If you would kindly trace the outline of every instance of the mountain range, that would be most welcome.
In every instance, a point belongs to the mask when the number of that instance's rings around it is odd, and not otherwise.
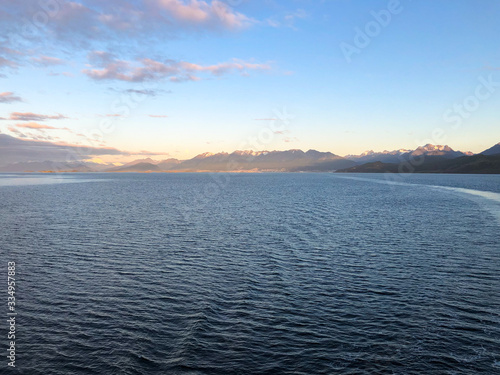
[[[375,152],[370,150],[365,152],[360,155],[347,155],[345,158],[361,163],[375,162],[392,163],[399,163],[405,161],[411,160],[422,155],[429,156],[437,156],[449,159],[465,156],[470,156],[474,154],[471,152],[466,152],[456,151],[447,146],[426,144],[425,146],[421,146],[414,150],[401,149],[392,151]]]
[[[304,171],[328,171],[351,167],[358,164],[355,162],[329,152],[321,152],[314,150],[305,151],[295,149],[284,151],[235,151],[231,153],[222,152],[217,154],[205,153],[196,156],[188,160],[169,159],[157,162],[150,159],[142,159],[121,166],[108,169],[109,172],[146,172],[169,171],[185,172],[216,171],[279,171],[283,172]]]
[[[43,171],[66,172],[238,172],[355,172],[423,172],[462,173],[500,173],[500,143],[476,155],[470,152],[457,151],[447,146],[426,144],[413,150],[402,149],[380,152],[368,151],[358,155],[347,155],[343,157],[332,153],[313,150],[304,151],[296,149],[281,151],[235,151],[231,153],[222,152],[214,154],[204,153],[187,160],[180,160],[172,158],[164,160],[155,160],[149,157],[118,166],[111,163],[98,163],[87,161],[98,155],[126,155],[128,154],[113,148],[96,148],[20,139],[0,133],[0,172],[38,172]],[[66,163],[67,156],[79,154],[81,159]]]
[[[378,160],[339,170],[336,172],[347,173],[444,173],[459,173],[500,174],[500,142],[492,147],[478,154],[456,152],[447,146],[439,146],[427,145],[409,153],[404,153],[400,156],[400,160],[396,162],[392,159],[385,159],[382,157]]]

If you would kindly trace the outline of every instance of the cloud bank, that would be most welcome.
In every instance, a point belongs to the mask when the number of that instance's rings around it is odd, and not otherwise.
[[[95,156],[110,155],[119,155],[123,156],[138,155],[146,155],[151,156],[164,154],[146,151],[134,152],[124,151],[109,147],[96,147],[46,141],[38,140],[25,140],[4,134],[0,134],[0,165],[6,165],[12,163],[50,160],[55,161],[68,162],[85,160]]]

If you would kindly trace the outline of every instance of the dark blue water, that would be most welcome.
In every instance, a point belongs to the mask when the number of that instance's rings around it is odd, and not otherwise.
[[[5,275],[8,260],[17,262],[17,299],[16,370],[7,368],[5,355],[0,366],[0,373],[39,374],[500,374],[500,176],[415,175],[403,177],[389,186],[381,175],[285,174],[97,174],[29,175],[0,175],[0,237],[1,273]],[[6,301],[0,313],[6,316]],[[2,332],[8,327],[2,318]]]

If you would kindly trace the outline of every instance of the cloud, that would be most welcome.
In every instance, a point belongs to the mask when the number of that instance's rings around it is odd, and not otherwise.
[[[301,19],[305,19],[309,17],[309,14],[305,10],[301,9],[297,9],[296,11],[283,14],[278,18],[274,17],[267,19],[266,22],[268,25],[275,28],[282,27],[282,26],[291,28],[295,30],[296,29],[295,24],[296,20]]]
[[[73,74],[69,72],[60,72],[62,73],[54,72],[49,72],[48,75],[51,76],[60,76],[73,77]]]
[[[36,121],[55,120],[66,119],[69,118],[65,116],[60,114],[54,115],[45,115],[28,112],[20,113],[22,112],[12,112],[9,118],[10,120],[23,121]]]
[[[9,35],[8,33],[4,33],[0,48],[0,69],[10,68],[11,70],[15,70],[20,66],[19,62],[20,58],[25,54],[17,50],[5,46],[8,42],[5,36]],[[4,23],[1,17],[2,12],[0,9],[0,31],[2,30],[2,26]],[[0,74],[0,77],[5,77],[5,74]]]
[[[128,89],[123,92],[125,92],[131,94],[135,94],[149,96],[156,96],[160,93],[162,92],[165,93],[170,93],[173,91],[169,90],[161,90],[141,89]]]
[[[276,121],[280,119],[277,118],[264,118],[260,119],[253,119],[256,121]]]
[[[6,58],[0,56],[0,68],[7,67],[14,68],[18,67],[18,64],[15,62]]]
[[[17,129],[13,126],[8,126],[8,130],[13,133],[17,136],[21,138],[28,138],[28,136],[20,131],[21,130]]]
[[[18,96],[14,95],[14,93],[12,92],[1,92],[0,95],[0,103],[9,103],[21,101],[23,100]]]
[[[171,37],[189,31],[232,31],[245,28],[256,22],[220,0],[109,0],[105,1],[89,0],[72,1],[68,0],[44,1],[32,0],[0,1],[2,7],[0,31],[5,31],[5,35],[14,34],[33,39],[43,39],[49,36],[74,44],[76,40],[84,44],[93,41],[109,40],[122,37]]]
[[[47,67],[48,66],[62,65],[65,64],[64,60],[54,57],[45,56],[41,56],[36,58],[31,58],[32,62],[36,63],[35,64],[35,65]]]
[[[295,12],[289,13],[284,16],[284,19],[290,23],[293,24],[293,22],[297,19],[304,19],[308,17],[308,13],[305,10],[301,9],[297,9]]]
[[[69,128],[65,127],[55,127],[43,124],[41,124],[34,122],[29,122],[27,123],[16,124],[17,129],[18,128],[23,128],[39,130],[65,130],[71,132],[72,132]]]
[[[48,160],[59,162],[60,161],[79,161],[89,159],[95,156],[108,155],[120,155],[124,156],[139,155],[145,155],[149,156],[158,155],[166,155],[166,153],[160,153],[148,151],[131,152],[109,147],[102,147],[86,146],[61,142],[54,142],[46,141],[57,138],[43,135],[24,134],[14,127],[10,127],[9,130],[16,134],[19,138],[14,137],[6,134],[0,134],[0,164],[6,164],[18,162],[43,161]],[[37,140],[19,139],[28,137],[37,138]]]
[[[208,33],[231,33],[240,31],[260,22],[243,14],[228,4],[228,0],[21,0],[0,0],[0,34],[3,38],[0,48],[0,70],[16,69],[20,66],[32,64],[45,67],[61,65],[66,62],[60,58],[39,54],[42,46],[44,51],[64,51],[74,56],[82,51],[91,51],[96,48],[115,51],[126,56],[134,56],[143,51],[143,46],[174,39],[190,34],[204,35]],[[103,69],[90,68],[85,73],[94,79],[115,79],[138,83],[144,70],[158,69],[152,59],[137,62],[134,67],[140,70],[133,74],[132,66],[124,65],[117,61]],[[172,82],[194,81],[200,79],[194,74],[169,77]],[[143,80],[154,79],[162,72],[157,72],[150,78],[144,76]],[[0,77],[5,77],[7,73],[0,71]],[[114,73],[121,73],[118,78],[113,78]],[[50,72],[51,75],[68,74]]]
[[[169,116],[165,115],[153,115],[152,114],[148,115],[149,117],[156,118],[166,118]]]
[[[221,1],[215,1],[210,2],[198,0],[191,0],[188,2],[177,0],[154,0],[150,2],[152,5],[151,10],[158,11],[160,15],[165,21],[169,20],[174,22],[181,26],[188,27],[204,27],[210,29],[222,28],[223,29],[237,29],[248,26],[254,21],[240,13],[234,11],[228,5]]]
[[[155,152],[144,150],[142,150],[138,152],[128,152],[125,154],[123,155],[141,156],[156,156],[165,155],[169,155],[168,153],[162,152]]]
[[[58,129],[58,128],[47,125],[41,124],[39,124],[35,122],[28,122],[30,123],[22,124],[16,124],[16,127],[20,128],[37,129]]]
[[[139,97],[139,98],[144,96],[155,97],[161,94],[167,94],[172,93],[172,90],[154,89],[125,89],[125,90],[113,88],[110,87],[109,90],[115,92],[122,93],[135,97]]]
[[[41,135],[24,134],[14,127],[8,129],[21,138],[26,138],[27,136],[38,137],[38,140],[23,140],[4,134],[0,134],[0,160],[4,163],[52,160],[56,161],[71,160],[81,160],[87,158],[91,155],[123,155],[125,152],[112,148],[105,148],[67,144],[60,142],[56,143],[52,142],[40,141],[41,137],[48,138],[47,136]]]
[[[92,79],[97,80],[116,80],[130,82],[140,82],[157,80],[162,79],[168,79],[173,82],[194,81],[202,79],[195,74],[205,73],[214,76],[220,76],[234,72],[239,72],[243,74],[250,70],[267,70],[271,69],[270,64],[260,64],[247,62],[238,60],[212,65],[201,65],[183,61],[170,60],[166,60],[162,62],[147,58],[139,59],[133,62],[118,59],[113,55],[104,51],[95,51],[89,54],[89,62],[95,66],[90,69],[84,69],[82,72]]]

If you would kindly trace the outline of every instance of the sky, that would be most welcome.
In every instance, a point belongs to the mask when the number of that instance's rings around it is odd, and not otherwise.
[[[456,150],[480,152],[500,141],[500,3],[496,0],[462,0],[451,1],[421,0],[359,1],[345,0],[140,0],[0,0],[0,132],[26,140],[48,141],[63,144],[127,150],[121,155],[97,154],[101,161],[128,161],[142,157],[187,159],[201,153],[250,149],[257,150],[315,149],[340,155],[359,154],[367,150],[413,149],[424,144],[447,144]]]

